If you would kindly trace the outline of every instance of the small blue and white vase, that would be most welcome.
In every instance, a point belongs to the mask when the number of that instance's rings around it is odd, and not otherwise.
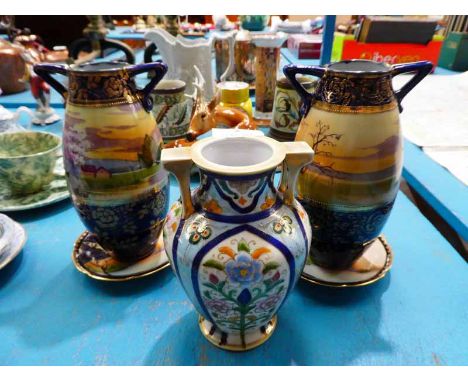
[[[190,147],[163,149],[161,160],[165,169],[173,173],[179,181],[182,199],[172,205],[163,230],[165,248],[174,272],[200,315],[199,326],[204,336],[213,344],[224,349],[242,351],[259,346],[271,336],[276,325],[276,314],[300,276],[311,244],[311,229],[306,211],[294,198],[296,179],[301,168],[312,160],[313,150],[303,142],[281,143],[266,137],[205,138]],[[193,163],[199,168],[201,181],[199,187],[191,193],[189,175]],[[279,165],[283,165],[283,174],[279,189],[275,187],[274,180],[275,170]]]

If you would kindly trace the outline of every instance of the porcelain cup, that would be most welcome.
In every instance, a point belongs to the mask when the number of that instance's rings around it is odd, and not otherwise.
[[[21,195],[34,193],[39,191],[45,186],[51,182],[53,178],[53,172],[56,162],[58,154],[61,148],[61,139],[59,136],[45,132],[38,132],[27,131],[23,132],[17,132],[0,134],[0,180],[6,183],[11,194]]]
[[[162,135],[165,141],[177,139],[185,136],[189,128],[193,103],[193,99],[184,93],[186,86],[185,82],[181,80],[161,80],[152,93],[154,106],[152,111]]]

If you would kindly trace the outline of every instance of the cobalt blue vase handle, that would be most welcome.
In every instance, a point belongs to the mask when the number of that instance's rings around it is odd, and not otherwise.
[[[417,72],[400,90],[395,91],[395,96],[398,102],[400,114],[403,109],[401,105],[401,102],[406,95],[428,74],[432,71],[433,65],[430,61],[419,61],[419,62],[399,64],[393,65],[391,71],[392,77],[404,73]]]
[[[67,99],[67,91],[66,87],[57,80],[51,76],[53,74],[57,74],[57,73],[62,75],[67,76],[67,66],[63,65],[53,64],[36,64],[33,68],[35,73],[51,86],[57,91],[58,91],[65,100]]]
[[[302,104],[300,112],[301,116],[305,116],[310,108],[312,101],[314,98],[314,94],[308,92],[300,83],[296,78],[296,74],[302,74],[315,76],[321,78],[324,74],[326,70],[325,68],[318,66],[287,65],[283,68],[283,72],[300,96],[302,100]]]
[[[164,76],[167,72],[168,68],[166,64],[159,60],[154,62],[148,63],[139,64],[128,67],[126,69],[130,77],[143,73],[146,73],[150,71],[154,71],[154,75],[149,82],[143,89],[139,89],[138,92],[140,98],[143,106],[146,111],[150,112],[153,106],[153,101],[151,97],[151,93],[155,87]]]

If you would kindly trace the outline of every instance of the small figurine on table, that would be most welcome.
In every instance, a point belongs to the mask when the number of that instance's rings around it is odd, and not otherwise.
[[[31,92],[37,103],[35,110],[33,113],[32,123],[35,125],[39,125],[43,126],[51,124],[60,120],[60,117],[50,105],[50,87],[41,77],[37,76],[33,69],[34,64],[41,61],[34,60],[31,54],[25,53],[28,70],[28,78],[30,85]]]
[[[36,108],[34,112],[34,116],[31,122],[36,125],[46,125],[51,124],[60,120],[59,115],[50,106],[50,87],[42,78],[38,76],[34,73],[31,73],[30,78],[31,93],[37,102]]]

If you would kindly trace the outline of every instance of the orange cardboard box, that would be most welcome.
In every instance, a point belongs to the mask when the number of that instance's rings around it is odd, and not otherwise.
[[[435,67],[437,65],[443,41],[430,41],[427,45],[421,44],[395,43],[362,43],[352,40],[345,40],[343,45],[342,60],[353,59],[366,59],[391,64],[411,62],[426,60],[431,61]]]

